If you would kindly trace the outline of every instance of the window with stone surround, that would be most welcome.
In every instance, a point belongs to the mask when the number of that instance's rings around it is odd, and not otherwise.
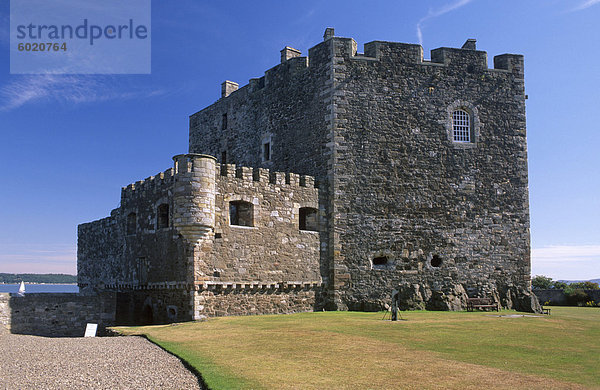
[[[452,136],[454,142],[463,142],[467,143],[471,142],[471,118],[469,113],[463,109],[459,109],[452,112]]]
[[[249,202],[240,200],[229,202],[229,207],[230,225],[245,226],[254,226],[253,221],[253,204]]]
[[[158,229],[167,228],[169,227],[169,205],[167,204],[162,204],[158,206],[157,211],[157,227]]]
[[[447,107],[447,116],[445,121],[448,139],[454,149],[467,149],[476,147],[479,139],[480,131],[483,125],[480,121],[479,112],[477,106],[468,101],[462,100],[456,100]]]
[[[260,154],[261,160],[263,163],[272,161],[272,134],[268,133],[263,135],[261,138],[261,147]]]
[[[136,233],[137,227],[137,216],[135,212],[132,212],[127,215],[126,226],[126,234],[131,235]]]
[[[299,229],[307,231],[318,231],[318,218],[317,209],[309,207],[303,207],[299,209]]]

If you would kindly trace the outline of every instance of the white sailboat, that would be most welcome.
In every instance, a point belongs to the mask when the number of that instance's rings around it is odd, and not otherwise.
[[[18,293],[20,296],[24,296],[25,292],[25,285],[23,281],[22,280],[19,288]]]

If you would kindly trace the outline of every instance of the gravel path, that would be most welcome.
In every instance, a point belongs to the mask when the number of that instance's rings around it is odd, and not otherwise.
[[[200,389],[198,379],[176,358],[141,337],[64,338],[50,338],[10,334],[0,324],[0,389]]]

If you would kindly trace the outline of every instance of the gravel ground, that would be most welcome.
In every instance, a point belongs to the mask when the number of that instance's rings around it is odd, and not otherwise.
[[[141,337],[51,338],[10,334],[0,324],[0,389],[200,389],[197,377],[184,367],[178,359]]]

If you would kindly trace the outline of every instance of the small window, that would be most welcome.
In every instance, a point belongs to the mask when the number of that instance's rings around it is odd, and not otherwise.
[[[314,208],[306,207],[302,207],[299,211],[299,229],[309,231],[318,231],[318,219],[317,210]]]
[[[471,119],[469,113],[463,110],[455,110],[452,115],[452,134],[454,142],[471,142]]]
[[[379,257],[374,257],[372,260],[372,268],[375,269],[385,269],[389,268],[390,262],[387,256],[377,256]]]
[[[167,204],[162,204],[158,206],[157,213],[157,227],[158,229],[167,228],[169,227],[169,205]]]
[[[221,156],[221,164],[227,164],[227,153],[226,151],[222,151]]]
[[[270,142],[266,142],[264,143],[263,144],[263,161],[270,161],[271,159],[271,149]]]
[[[230,221],[230,225],[245,226],[253,226],[253,207],[252,203],[247,202],[243,201],[233,201],[229,203]]]
[[[223,130],[227,129],[228,125],[227,113],[224,113],[222,116],[222,130]]]
[[[432,259],[431,260],[431,266],[436,268],[441,266],[442,264],[442,258],[438,255],[433,255]]]
[[[137,217],[136,213],[132,212],[127,216],[126,227],[126,232],[128,235],[135,234],[137,229]]]

